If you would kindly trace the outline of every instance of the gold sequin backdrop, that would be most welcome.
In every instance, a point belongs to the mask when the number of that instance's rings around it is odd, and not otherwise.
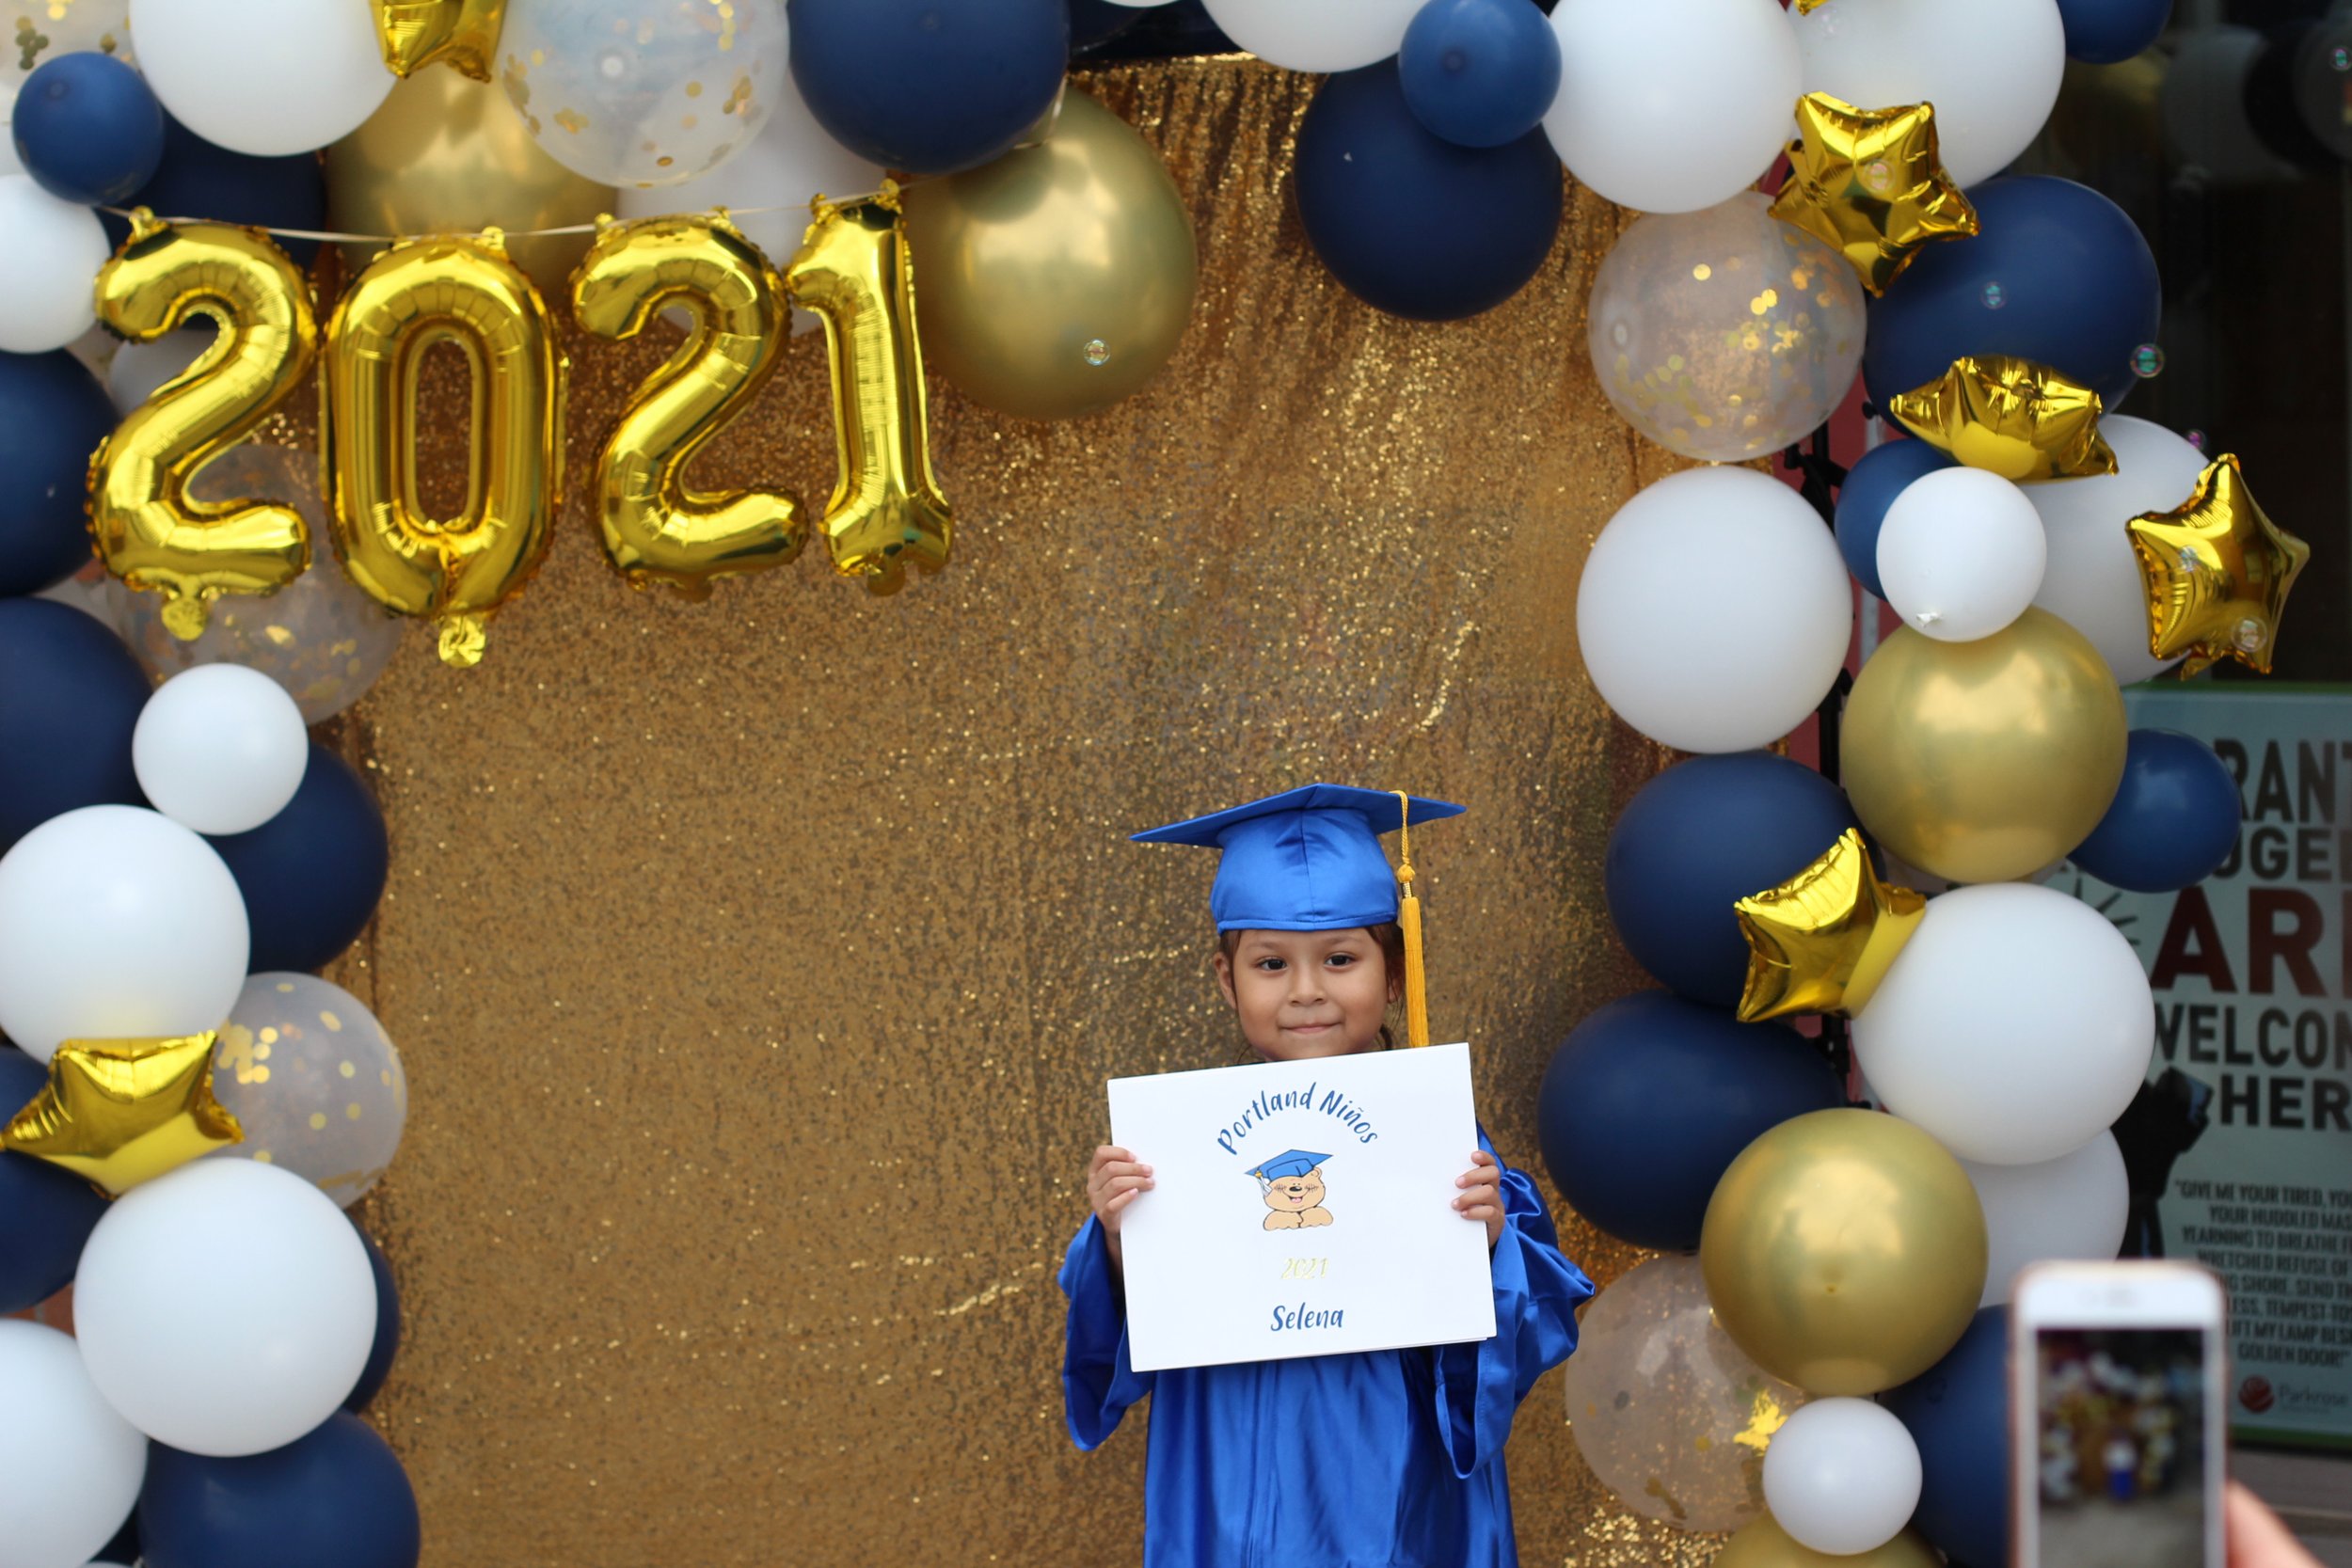
[[[1320,778],[1468,800],[1473,815],[1423,835],[1436,1031],[1473,1041],[1482,1114],[1508,1157],[1537,1169],[1533,1101],[1550,1050],[1579,1017],[1634,982],[1603,915],[1598,865],[1608,822],[1661,757],[1609,716],[1581,672],[1570,610],[1584,552],[1613,507],[1672,461],[1630,436],[1597,392],[1583,348],[1583,295],[1622,215],[1575,189],[1556,252],[1522,296],[1469,325],[1386,319],[1341,293],[1308,252],[1289,199],[1290,146],[1313,79],[1228,59],[1113,69],[1089,85],[1164,151],[1199,225],[1203,291],[1184,349],[1151,390],[1101,417],[1053,426],[993,418],[934,384],[935,463],[960,518],[952,566],[877,601],[815,558],[691,604],[626,590],[605,565],[580,504],[596,444],[664,347],[572,341],[570,496],[561,542],[541,578],[496,620],[481,669],[444,670],[421,634],[343,731],[389,814],[394,879],[373,932],[339,974],[371,1001],[406,1056],[414,1095],[405,1148],[364,1218],[385,1241],[403,1287],[409,1336],[378,1415],[419,1488],[432,1568],[978,1564],[1098,1568],[1139,1556],[1143,1421],[1091,1456],[1071,1449],[1058,1404],[1061,1249],[1083,1212],[1082,1159],[1104,1132],[1104,1078],[1235,1059],[1207,976],[1209,856],[1126,846],[1132,830]],[[1575,1565],[1698,1562],[1713,1544],[1641,1523],[1613,1505],[1574,1453],[1555,1373],[1524,1406],[1510,1454],[1525,1560]],[[705,479],[790,483],[820,502],[833,465],[822,340],[804,337],[760,405],[713,448]],[[454,410],[429,437],[423,467],[447,487],[464,450]],[[1632,1255],[1570,1224],[1567,1249],[1605,1281]]]

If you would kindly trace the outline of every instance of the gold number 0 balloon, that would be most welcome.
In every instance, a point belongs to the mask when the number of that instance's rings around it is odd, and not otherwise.
[[[826,330],[833,377],[838,478],[822,522],[834,565],[844,575],[862,576],[875,594],[893,594],[903,585],[906,561],[934,571],[948,559],[952,524],[949,505],[930,470],[926,394],[915,319],[914,277],[897,193],[888,186],[879,198],[849,205],[820,204],[785,278],[795,301],[818,316]]]
[[[186,497],[186,483],[204,464],[236,442],[293,390],[312,364],[316,332],[308,288],[299,271],[273,243],[254,230],[216,224],[161,225],[142,214],[127,245],[101,270],[96,282],[97,314],[110,329],[132,341],[153,341],[200,311],[221,324],[216,341],[190,369],[164,386],[107,436],[91,462],[89,502],[92,533],[108,568],[134,588],[159,591],[167,598],[161,620],[175,636],[190,641],[203,632],[211,600],[222,593],[269,594],[296,578],[310,563],[309,530],[294,506],[245,500],[200,503]]]
[[[546,556],[558,509],[564,371],[542,300],[492,231],[480,240],[439,238],[411,242],[380,255],[349,288],[330,320],[323,392],[326,461],[338,541],[348,575],[360,589],[396,613],[438,621],[440,657],[452,666],[469,667],[481,659],[488,615],[522,587]],[[457,344],[473,368],[471,470],[466,513],[444,522],[426,517],[420,507],[415,467],[418,375],[425,352],[441,341]]]
[[[760,570],[793,560],[806,538],[798,500],[785,493],[756,490],[721,495],[691,491],[681,476],[696,453],[742,410],[774,373],[788,329],[780,282],[756,248],[723,222],[664,217],[605,227],[572,278],[574,314],[585,329],[608,340],[632,338],[669,302],[682,303],[695,317],[685,342],[633,397],[603,447],[598,468],[598,516],[608,554],[633,586],[665,580],[694,599],[707,596],[712,577]]]

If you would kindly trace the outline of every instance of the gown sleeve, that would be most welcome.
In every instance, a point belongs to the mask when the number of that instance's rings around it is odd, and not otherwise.
[[[1068,1426],[1076,1446],[1089,1451],[1102,1445],[1116,1429],[1125,1410],[1151,1392],[1152,1374],[1136,1372],[1130,1365],[1122,1289],[1112,1269],[1105,1237],[1097,1219],[1090,1215],[1070,1246],[1057,1281],[1069,1299],[1062,1380]]]
[[[1589,1278],[1559,1251],[1556,1230],[1532,1180],[1498,1159],[1505,1220],[1491,1258],[1497,1332],[1490,1339],[1438,1347],[1435,1354],[1438,1427],[1457,1478],[1467,1478],[1503,1450],[1516,1409],[1543,1372],[1565,1360],[1578,1344],[1577,1307],[1595,1293]],[[1480,1147],[1493,1155],[1493,1145],[1481,1129]]]

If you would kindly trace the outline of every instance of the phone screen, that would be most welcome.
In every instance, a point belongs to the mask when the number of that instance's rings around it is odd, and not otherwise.
[[[2205,1449],[2207,1331],[2199,1327],[2043,1327],[2036,1333],[2040,1561],[2067,1568],[2203,1568],[2206,1528]]]

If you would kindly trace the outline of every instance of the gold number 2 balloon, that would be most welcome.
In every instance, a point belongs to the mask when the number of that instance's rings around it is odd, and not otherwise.
[[[325,459],[337,537],[347,573],[360,589],[396,613],[437,621],[441,659],[459,668],[480,662],[488,615],[521,588],[547,555],[558,509],[564,364],[554,343],[545,305],[493,230],[480,238],[432,238],[401,245],[379,256],[349,288],[331,318],[323,387]],[[418,496],[414,458],[419,370],[429,348],[454,342],[472,367],[471,467],[466,512],[447,521],[425,516]]]
[[[403,79],[438,60],[476,81],[490,82],[506,0],[374,0],[373,8],[380,47],[388,68]]]
[[[161,620],[175,636],[191,641],[204,630],[212,599],[224,593],[270,594],[300,576],[310,562],[309,530],[294,506],[243,499],[202,503],[189,499],[185,485],[203,465],[236,442],[293,390],[311,366],[317,334],[307,283],[285,254],[258,231],[218,224],[163,225],[141,214],[126,245],[98,274],[95,307],[103,325],[130,341],[153,341],[199,312],[217,319],[217,340],[190,369],[157,390],[110,435],[91,461],[89,505],[92,533],[108,568],[134,588],[157,591],[167,598]]]
[[[903,586],[906,562],[935,572],[948,558],[952,526],[950,508],[930,468],[926,393],[916,325],[913,273],[897,191],[887,184],[880,198],[846,205],[820,203],[785,277],[795,301],[819,317],[826,333],[833,376],[838,478],[822,522],[834,565],[843,575],[863,577],[875,594],[892,594]]]
[[[684,343],[632,398],[604,446],[597,469],[598,517],[608,555],[634,587],[665,580],[693,599],[707,596],[711,578],[775,566],[796,557],[806,539],[799,504],[791,495],[765,489],[709,495],[687,488],[682,474],[696,453],[748,404],[775,372],[789,325],[780,282],[759,251],[725,221],[660,217],[604,227],[571,281],[574,313],[583,328],[606,339],[632,339],[668,303],[681,304],[694,319]]]

